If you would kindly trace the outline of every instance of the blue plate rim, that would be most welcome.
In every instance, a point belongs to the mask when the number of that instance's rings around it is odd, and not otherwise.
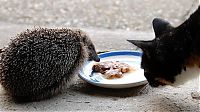
[[[141,57],[142,56],[142,52],[140,51],[136,51],[126,50],[123,50],[119,51],[112,51],[98,54],[99,58],[103,58],[112,56],[121,55],[132,55]]]

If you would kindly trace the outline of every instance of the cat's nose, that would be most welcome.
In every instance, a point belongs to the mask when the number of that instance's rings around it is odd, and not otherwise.
[[[156,81],[149,82],[150,86],[155,87],[167,85],[163,83],[155,80]]]
[[[149,82],[149,85],[152,87],[158,87],[160,85],[159,82],[155,81],[156,82]]]
[[[154,76],[153,78],[154,75],[150,73],[145,71],[144,74],[144,75],[146,78],[150,86],[155,87],[157,87],[161,85],[162,86],[167,85],[157,80],[155,80]]]

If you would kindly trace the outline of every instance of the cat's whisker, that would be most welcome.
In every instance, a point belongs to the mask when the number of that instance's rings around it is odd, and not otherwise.
[[[144,93],[144,91],[148,91],[149,85],[149,83],[148,83],[142,87],[138,92],[139,93]]]

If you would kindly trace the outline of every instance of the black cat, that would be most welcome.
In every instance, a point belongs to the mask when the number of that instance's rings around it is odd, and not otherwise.
[[[127,40],[142,49],[143,51],[141,66],[144,70],[144,74],[148,81],[151,86],[156,87],[160,85],[172,84],[172,85],[176,83],[184,82],[192,77],[194,78],[194,76],[199,76],[199,70],[198,73],[192,73],[185,75],[181,71],[189,68],[200,67],[200,5],[199,8],[183,23],[179,26],[178,27],[174,27],[168,22],[164,20],[156,18],[152,22],[155,34],[155,39],[149,41],[129,40]]]

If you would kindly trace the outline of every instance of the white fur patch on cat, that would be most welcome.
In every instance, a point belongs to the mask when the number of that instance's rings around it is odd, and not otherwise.
[[[175,78],[175,82],[172,84],[171,85],[176,87],[177,86],[182,85],[187,82],[193,79],[200,78],[200,68],[199,67],[196,67],[192,68],[187,68],[185,72],[184,69],[181,74],[178,74]]]

